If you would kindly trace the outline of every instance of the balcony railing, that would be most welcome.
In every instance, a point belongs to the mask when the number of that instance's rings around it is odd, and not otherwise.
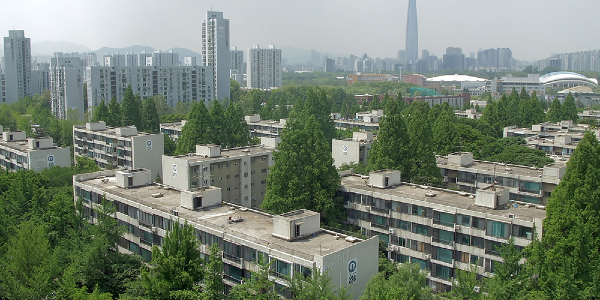
[[[432,242],[437,243],[448,245],[452,246],[454,243],[454,241],[450,240],[441,239],[434,237],[432,237]]]
[[[389,225],[385,225],[372,222],[371,223],[371,227],[381,228],[383,229],[387,229],[385,230],[389,229]]]
[[[225,274],[223,274],[223,278],[232,282],[233,282],[237,284],[241,284],[242,282],[242,280],[240,279],[238,279],[229,275]]]
[[[241,263],[241,258],[231,254],[225,253],[223,253],[223,258],[237,263]]]
[[[371,211],[372,211],[384,214],[389,214],[389,209],[384,209],[372,206],[371,207]]]

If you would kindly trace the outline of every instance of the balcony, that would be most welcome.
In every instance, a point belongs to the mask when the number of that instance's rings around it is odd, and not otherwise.
[[[436,243],[449,246],[453,246],[454,245],[454,241],[450,240],[440,239],[441,238],[432,237],[432,243]]]
[[[371,212],[373,212],[389,215],[389,209],[384,209],[372,206],[371,207]]]
[[[223,259],[228,260],[235,263],[240,264],[241,262],[241,258],[231,254],[223,253]]]
[[[389,225],[384,225],[372,222],[371,223],[371,227],[379,228],[387,230],[389,230]]]
[[[236,284],[241,284],[242,282],[242,280],[231,276],[226,274],[223,274],[223,278],[226,280],[227,280]]]

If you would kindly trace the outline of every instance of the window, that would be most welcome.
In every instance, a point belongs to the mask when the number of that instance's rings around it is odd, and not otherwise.
[[[471,239],[471,245],[482,249],[485,247],[484,243],[484,239],[479,237],[476,237],[472,236]]]
[[[451,245],[454,241],[454,233],[449,231],[441,230],[437,230],[436,228],[437,234],[437,240],[435,237],[434,240],[435,242]]]
[[[413,232],[416,233],[423,235],[429,235],[429,227],[426,225],[419,224],[413,223]]]
[[[531,240],[533,235],[533,229],[529,227],[526,227],[518,225],[511,225],[513,226],[513,230],[512,235],[515,236],[528,239]]]
[[[265,168],[263,169],[261,169],[261,173],[266,173],[267,171],[267,169]]]
[[[412,257],[414,258],[411,258],[411,262],[414,263],[418,263],[423,271],[428,269],[428,265],[427,261],[416,258]]]
[[[458,251],[456,251],[455,260],[465,263],[469,263],[470,261],[469,253]]]
[[[452,269],[448,267],[440,265],[435,265],[434,270],[434,272],[432,272],[432,276],[446,280],[450,280],[452,276]]]
[[[228,175],[227,174],[226,179],[230,179],[230,175]]]
[[[501,238],[508,239],[510,233],[509,231],[509,227],[510,225],[505,223],[491,220],[487,220],[487,226],[486,233],[487,235]]]
[[[435,210],[433,214],[434,216],[434,223],[446,226],[454,227],[454,214],[446,213],[436,211]]]
[[[483,230],[484,228],[485,230],[485,220],[480,218],[474,217],[472,217],[472,227]]]
[[[267,157],[261,157],[261,161],[266,161],[267,159]]]
[[[289,263],[281,261],[282,260],[276,260],[276,272],[279,277],[287,277],[291,276],[291,266]]]
[[[452,263],[452,250],[443,248],[435,248],[436,250],[436,259],[442,261],[449,263]]]
[[[458,214],[456,215],[457,219],[456,223],[462,226],[471,226],[471,217],[469,216]]]

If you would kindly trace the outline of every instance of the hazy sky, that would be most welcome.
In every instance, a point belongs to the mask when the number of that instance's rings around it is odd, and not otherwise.
[[[201,23],[209,9],[220,11],[230,20],[231,45],[245,50],[255,44],[263,46],[274,44],[278,47],[291,46],[302,49],[315,49],[323,53],[332,53],[361,55],[365,53],[372,57],[396,57],[398,49],[404,49],[406,18],[408,0],[221,0],[216,1],[194,0],[147,1],[129,0],[76,1],[58,0],[1,0],[0,34],[5,37],[10,29],[23,29],[33,43],[49,40],[73,42],[95,50],[103,46],[120,47],[143,45],[159,49],[182,47],[201,52]],[[600,0],[417,0],[419,31],[419,51],[426,49],[441,57],[447,46],[461,47],[466,55],[479,49],[509,47],[516,59],[527,60],[540,59],[555,53],[600,49],[600,43],[595,31],[600,27]]]

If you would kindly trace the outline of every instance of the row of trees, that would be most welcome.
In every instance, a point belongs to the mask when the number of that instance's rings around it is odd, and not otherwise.
[[[100,121],[105,121],[108,126],[118,127],[125,126],[135,126],[138,130],[151,133],[159,132],[159,128],[160,122],[159,115],[155,101],[164,98],[150,97],[142,101],[139,94],[134,95],[130,84],[126,89],[121,103],[118,102],[114,95],[107,106],[103,99],[98,106],[94,108],[91,121],[95,122]]]
[[[177,144],[176,153],[181,154],[194,153],[196,145],[209,143],[213,144],[220,145],[224,148],[229,148],[249,145],[251,142],[247,124],[245,121],[244,115],[240,105],[236,103],[229,104],[225,110],[219,101],[212,101],[209,111],[203,102],[196,102],[192,104],[191,110],[187,117],[187,121],[183,127]]]

